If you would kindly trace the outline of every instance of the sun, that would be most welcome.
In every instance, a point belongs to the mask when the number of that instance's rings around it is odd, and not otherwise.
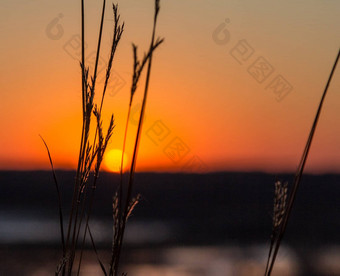
[[[120,172],[121,162],[122,154],[122,150],[118,149],[113,149],[109,150],[105,153],[103,161],[104,169],[109,171],[117,173]],[[126,168],[127,164],[127,156],[124,152],[123,168],[123,172]]]

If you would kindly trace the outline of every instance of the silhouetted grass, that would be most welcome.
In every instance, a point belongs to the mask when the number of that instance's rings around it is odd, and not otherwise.
[[[123,181],[121,169],[121,179],[113,199],[114,234],[112,244],[112,254],[110,263],[106,269],[97,252],[95,241],[90,228],[90,218],[98,179],[102,161],[108,144],[113,134],[114,126],[114,118],[112,114],[105,136],[103,130],[101,116],[105,95],[110,78],[112,65],[116,50],[124,30],[124,23],[120,24],[120,17],[117,4],[113,4],[113,14],[114,20],[112,44],[107,66],[105,80],[99,107],[93,102],[96,90],[97,71],[100,54],[106,3],[106,0],[103,1],[95,63],[92,76],[89,72],[89,68],[85,63],[85,25],[84,0],[81,0],[81,60],[80,64],[81,70],[82,102],[82,129],[77,167],[72,200],[65,240],[64,234],[63,217],[59,187],[55,173],[51,156],[47,145],[43,139],[47,150],[54,179],[57,188],[62,246],[63,253],[55,273],[57,275],[72,275],[76,254],[80,254],[77,269],[77,276],[80,272],[85,242],[88,233],[99,264],[104,275],[118,275],[120,257],[127,220],[138,201],[140,196],[133,197],[133,186],[136,160],[147,99],[148,88],[150,79],[153,52],[164,40],[155,38],[157,19],[160,7],[159,0],[155,0],[155,11],[151,41],[149,50],[144,56],[141,62],[137,59],[137,46],[133,44],[133,54],[134,60],[130,99],[128,107],[128,116],[123,144],[123,156],[125,150],[128,124],[133,97],[136,91],[141,74],[147,64],[147,69],[143,100],[134,146],[127,191],[123,191]],[[95,130],[91,129],[91,123],[94,118],[96,122]],[[94,131],[94,141],[90,141],[90,134]],[[123,165],[123,157],[121,162]]]
[[[119,276],[119,267],[127,220],[140,199],[139,195],[134,196],[134,185],[135,169],[148,95],[154,50],[162,43],[163,39],[156,38],[156,31],[157,21],[160,9],[160,0],[155,0],[155,6],[152,31],[149,49],[140,61],[137,53],[138,47],[133,44],[133,71],[123,143],[120,173],[120,180],[112,201],[113,215],[113,225],[112,250],[110,262],[105,265],[101,260],[96,248],[95,237],[91,234],[90,221],[97,183],[102,161],[108,144],[113,134],[114,126],[114,118],[112,114],[105,136],[102,124],[102,112],[107,86],[110,80],[111,70],[117,47],[124,31],[124,23],[120,23],[120,17],[117,4],[112,4],[114,21],[111,48],[106,70],[106,74],[99,107],[93,102],[96,91],[97,72],[100,53],[106,4],[106,0],[103,1],[95,63],[92,75],[85,63],[85,25],[84,0],[81,0],[81,60],[80,64],[81,70],[82,102],[82,123],[79,153],[72,200],[66,232],[63,223],[63,215],[61,203],[61,197],[51,155],[46,142],[42,139],[46,147],[57,191],[59,212],[62,252],[62,257],[57,267],[55,275],[72,275],[77,254],[79,254],[77,269],[77,275],[80,274],[85,242],[88,234],[97,259],[104,275]],[[279,181],[275,183],[275,191],[273,215],[273,223],[271,240],[265,273],[266,276],[270,276],[285,232],[308,156],[326,95],[340,56],[339,50],[316,113],[292,186],[291,192],[288,191],[287,184],[283,184]],[[127,185],[123,185],[123,165],[132,103],[137,89],[140,78],[146,67],[146,77],[142,102],[134,144]],[[91,130],[91,123],[93,119],[97,122],[95,128]],[[90,142],[90,133],[93,133],[94,139]]]
[[[286,198],[287,188],[280,185],[282,184],[276,185],[274,204],[274,223],[272,232],[270,249],[265,272],[265,276],[270,276],[274,266],[275,262],[280,246],[281,242],[283,238],[296,196],[296,195],[308,156],[309,152],[316,129],[323,105],[326,95],[340,56],[340,48],[339,50],[333,66],[326,85],[321,99],[317,110],[311,130],[296,173],[293,183],[292,190],[289,194],[288,198],[288,202],[286,205]],[[283,204],[277,204],[278,202]],[[281,218],[278,220],[278,216]],[[284,196],[282,199],[282,194]]]

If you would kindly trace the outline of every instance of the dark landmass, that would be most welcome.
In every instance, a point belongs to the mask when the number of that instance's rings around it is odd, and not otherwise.
[[[261,243],[268,243],[271,231],[271,223],[272,205],[274,193],[274,183],[277,179],[292,182],[293,175],[276,175],[260,173],[227,173],[191,174],[138,173],[135,179],[135,194],[139,193],[142,197],[131,218],[130,222],[156,221],[175,226],[172,230],[171,237],[160,241],[161,243],[202,245],[232,243],[242,244]],[[339,231],[340,227],[340,175],[304,175],[299,189],[285,238],[285,242],[302,246],[339,243],[340,239]],[[47,171],[1,171],[0,176],[0,204],[1,216],[11,214],[18,219],[32,216],[37,217],[42,221],[48,218],[58,220],[57,200],[56,191],[51,172]],[[92,218],[103,221],[108,224],[112,223],[112,198],[119,179],[118,175],[102,172],[97,187]],[[57,171],[57,178],[62,187],[63,207],[65,214],[69,211],[75,173],[71,171]],[[153,227],[149,231],[152,236]]]

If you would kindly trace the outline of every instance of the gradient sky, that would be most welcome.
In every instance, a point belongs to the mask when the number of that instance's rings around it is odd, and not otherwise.
[[[208,171],[225,170],[279,172],[294,171],[298,165],[320,98],[340,45],[340,1],[332,0],[269,1],[237,0],[216,0],[204,1],[162,0],[157,34],[165,38],[165,42],[155,54],[145,121],[137,165],[138,171]],[[76,166],[81,127],[81,107],[79,53],[76,41],[80,31],[80,1],[2,0],[0,4],[0,26],[2,37],[0,48],[1,102],[0,169],[49,169],[49,164],[45,149],[38,135],[42,135],[48,144],[56,167],[70,169]],[[148,46],[151,32],[154,0],[128,0],[119,2],[121,15],[127,26],[119,46],[113,68],[115,77],[104,105],[104,118],[107,122],[111,113],[115,113],[116,125],[110,149],[121,148],[128,103],[132,71],[132,42],[139,44],[140,55]],[[340,68],[338,68],[329,90],[306,168],[310,172],[340,172]],[[86,1],[86,28],[87,56],[95,50],[101,5],[101,1]],[[112,12],[108,4],[106,13],[102,57],[106,61],[111,38]],[[136,118],[141,99],[141,88],[134,102],[127,154],[131,153]],[[277,81],[285,81],[286,90],[278,91]],[[180,155],[173,150],[175,144],[183,146]]]

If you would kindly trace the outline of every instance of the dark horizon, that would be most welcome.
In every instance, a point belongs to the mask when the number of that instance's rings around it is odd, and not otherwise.
[[[254,170],[220,170],[203,172],[177,171],[149,171],[136,171],[136,174],[167,174],[171,175],[180,174],[194,174],[192,175],[199,174],[209,175],[218,174],[231,174],[235,173],[240,174],[240,173],[251,174],[257,174],[280,175],[290,175],[294,176],[296,173],[296,171],[276,171]],[[0,172],[52,172],[51,169],[0,169]],[[312,175],[318,176],[327,175],[340,175],[340,172],[335,171],[321,172],[312,172],[307,170],[303,174],[303,176]],[[55,172],[72,172],[76,173],[76,169],[68,169],[60,168],[56,169],[55,168]],[[103,173],[115,175],[119,175],[119,172],[111,172],[107,170],[101,170],[100,173]],[[129,172],[124,172],[124,175],[128,173]]]

